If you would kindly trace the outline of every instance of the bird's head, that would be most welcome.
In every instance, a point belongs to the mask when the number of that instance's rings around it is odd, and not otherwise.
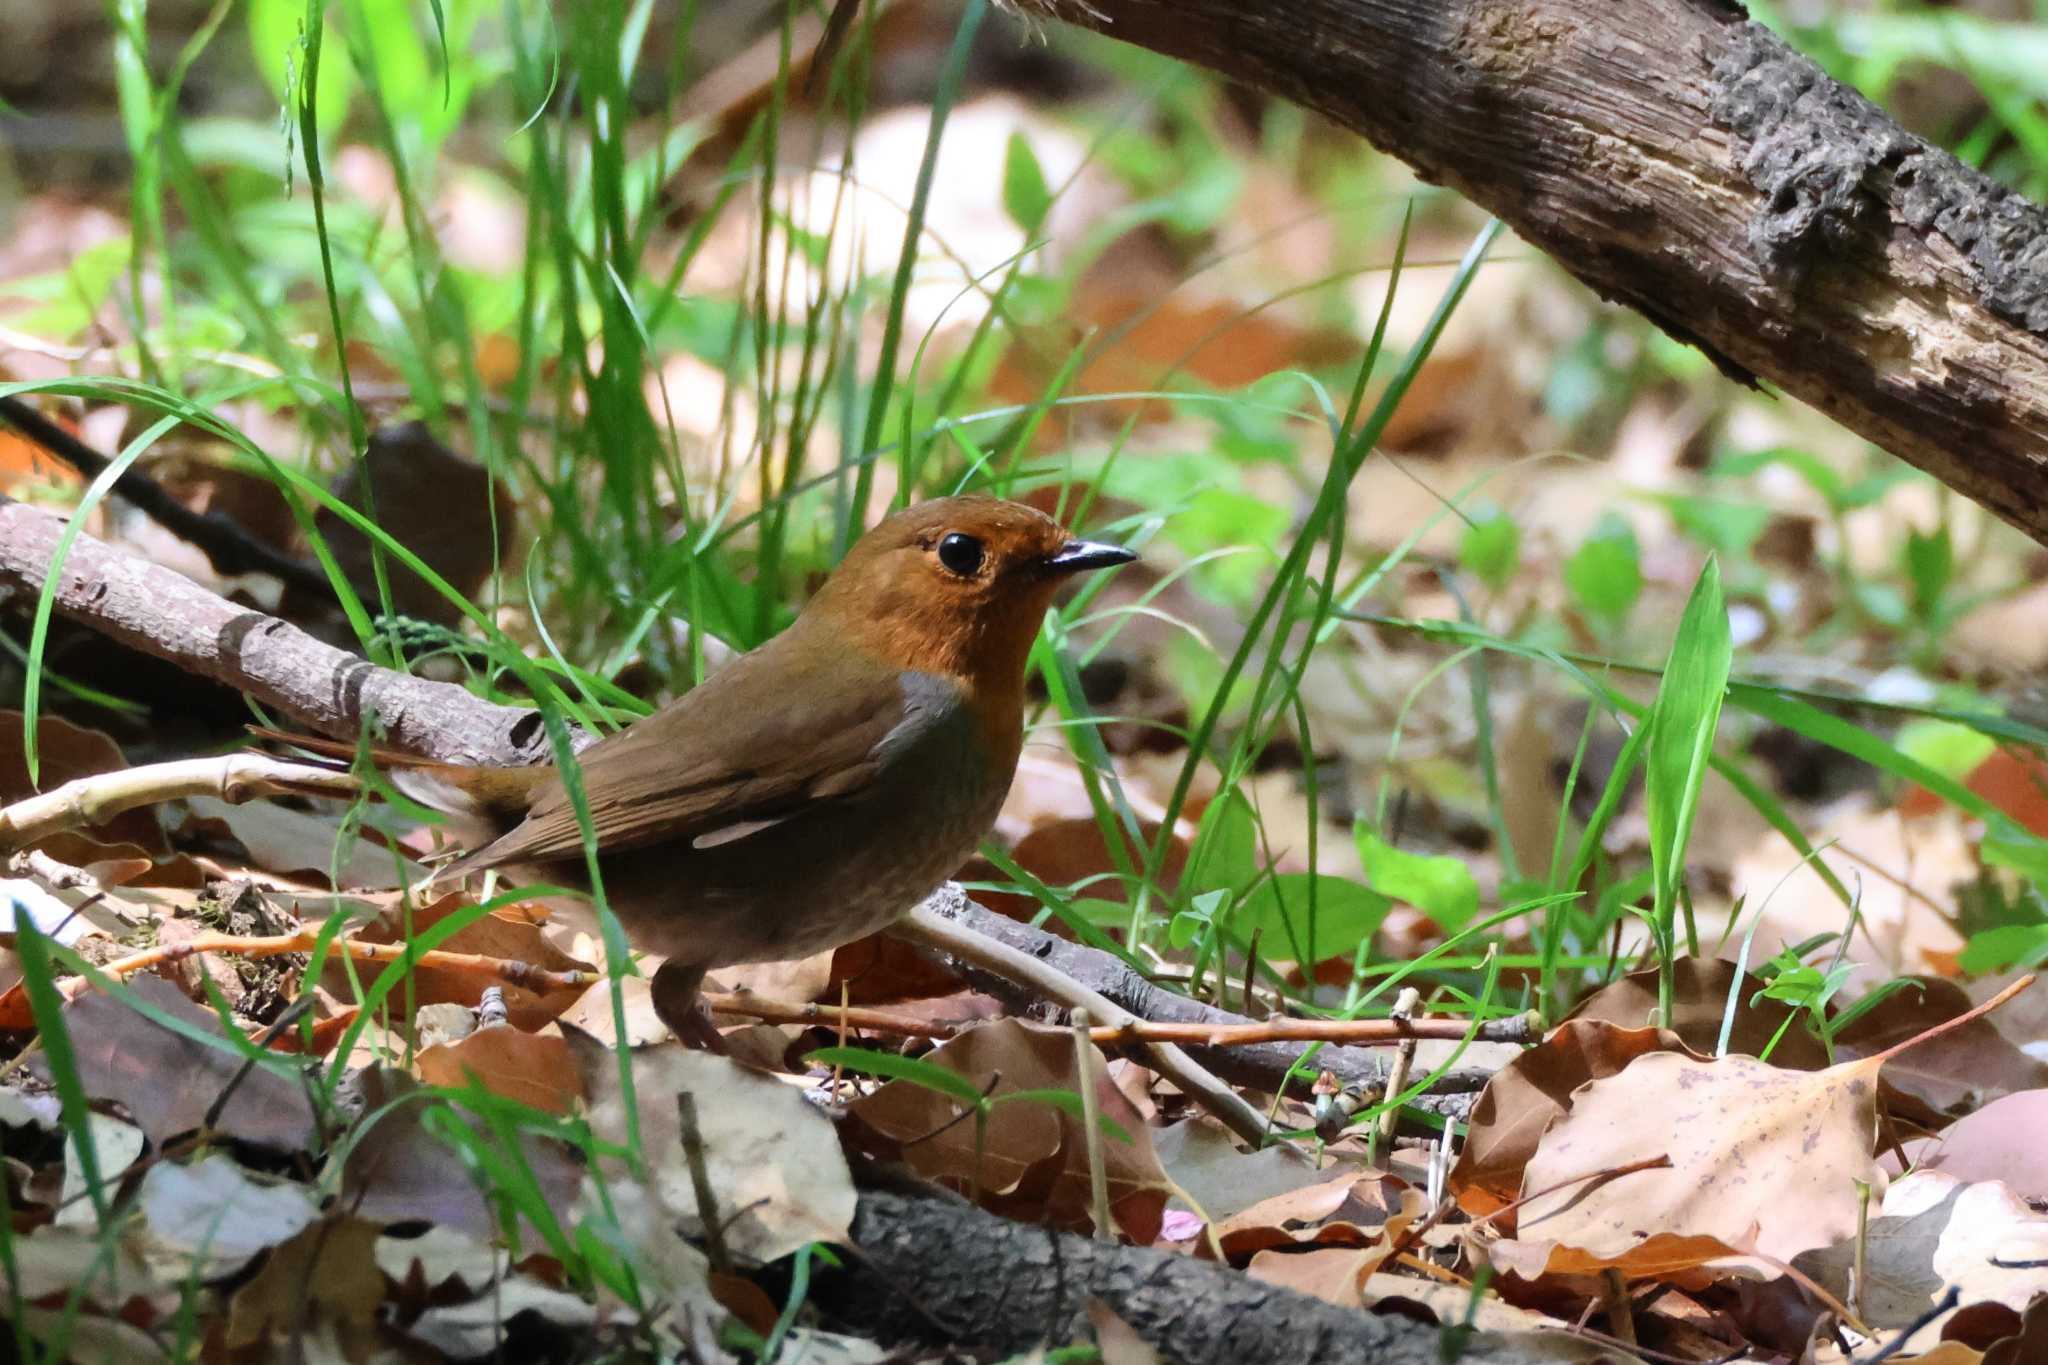
[[[892,666],[956,677],[978,692],[1000,696],[1021,688],[1028,652],[1055,593],[1072,575],[1129,562],[1137,556],[1123,547],[1073,539],[1053,519],[1027,505],[985,496],[956,496],[920,503],[887,517],[858,542],[805,611],[806,619],[822,613],[854,644]]]

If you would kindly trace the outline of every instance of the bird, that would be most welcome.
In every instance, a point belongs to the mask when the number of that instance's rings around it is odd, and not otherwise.
[[[974,852],[997,820],[1021,754],[1028,656],[1056,592],[1074,576],[1132,562],[1130,548],[1073,538],[1054,519],[1024,503],[965,494],[925,501],[891,514],[860,538],[787,628],[653,713],[594,743],[577,756],[604,896],[633,948],[662,957],[650,986],[656,1013],[677,1035],[710,1042],[709,1023],[696,1006],[705,974],[733,965],[807,957],[886,927],[939,887]],[[584,837],[561,772],[553,765],[498,767],[445,764],[380,753],[375,756],[404,794],[483,828],[488,840],[432,874],[437,886],[494,868],[587,891]],[[309,747],[336,755],[353,749],[317,739]]]

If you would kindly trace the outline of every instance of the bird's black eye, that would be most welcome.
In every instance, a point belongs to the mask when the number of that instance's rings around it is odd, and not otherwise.
[[[964,577],[973,576],[982,565],[985,554],[984,545],[977,537],[954,531],[945,535],[938,544],[937,553],[941,564],[952,573]]]

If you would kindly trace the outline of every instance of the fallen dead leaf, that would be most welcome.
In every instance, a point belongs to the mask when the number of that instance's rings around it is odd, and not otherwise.
[[[1623,1028],[1596,1018],[1573,1018],[1560,1025],[1537,1048],[1529,1049],[1491,1077],[1472,1112],[1466,1141],[1448,1179],[1448,1187],[1464,1211],[1477,1218],[1493,1213],[1518,1200],[1524,1185],[1524,1171],[1546,1129],[1570,1109],[1574,1092],[1591,1080],[1618,1074],[1637,1058],[1655,1051],[1674,1051],[1682,1045],[1675,1034],[1646,1028]],[[1500,1222],[1501,1231],[1512,1233],[1515,1225],[1511,1214]]]
[[[215,1131],[235,1139],[283,1151],[301,1151],[312,1141],[315,1119],[304,1089],[288,1075],[257,1065],[243,1074],[243,1059],[224,1045],[218,1049],[166,1028],[103,992],[89,990],[65,1008],[65,1017],[86,1094],[122,1104],[159,1148],[172,1137],[201,1128],[208,1112],[232,1083],[234,1087],[216,1122]],[[208,1035],[221,1035],[219,1017],[191,1003],[168,982],[144,974],[127,983],[130,990],[147,1004]]]
[[[642,1149],[663,1205],[685,1219],[703,1220],[683,1143],[677,1096],[694,1095],[699,1138],[727,1244],[736,1254],[764,1262],[780,1258],[813,1241],[845,1242],[854,1212],[856,1193],[832,1123],[795,1088],[722,1058],[671,1045],[632,1053]],[[614,1054],[572,1029],[566,1033],[590,1099],[589,1119],[593,1132],[608,1143],[625,1144],[628,1121]]]
[[[933,1051],[923,1060],[956,1072],[998,1103],[983,1133],[952,1096],[906,1080],[895,1080],[856,1102],[851,1109],[870,1129],[901,1146],[901,1157],[922,1175],[979,1198],[993,1210],[1017,1217],[1047,1219],[1067,1228],[1092,1225],[1088,1150],[1080,1119],[1065,1109],[1029,1098],[1003,1104],[1001,1096],[1034,1091],[1076,1092],[1079,1081],[1072,1035],[1007,1019],[974,1027]],[[1107,1175],[1112,1218],[1132,1241],[1145,1246],[1157,1238],[1171,1184],[1160,1166],[1146,1125],[1108,1075],[1100,1052],[1090,1048],[1100,1113],[1132,1137],[1128,1143],[1105,1132],[1100,1147]]]
[[[1531,1196],[1520,1211],[1520,1233],[1556,1240],[1602,1263],[1620,1265],[1654,1236],[1710,1239],[1729,1249],[1784,1260],[1853,1235],[1858,1220],[1858,1180],[1881,1192],[1887,1176],[1873,1158],[1879,1062],[1865,1059],[1816,1072],[1785,1070],[1737,1054],[1710,1061],[1657,1051],[1637,1058],[1616,1075],[1592,1081],[1572,1096],[1572,1109],[1545,1133],[1524,1173],[1524,1188]],[[1669,1168],[1643,1170],[1588,1184],[1586,1178],[1661,1154],[1669,1156]]]
[[[374,1330],[376,1312],[384,1296],[384,1279],[373,1254],[380,1227],[357,1218],[327,1219],[308,1227],[273,1252],[253,1279],[234,1292],[229,1307],[226,1337],[230,1347],[237,1350],[298,1332],[317,1321],[330,1321],[347,1339],[367,1342]]]
[[[472,1079],[492,1092],[546,1112],[566,1115],[583,1096],[581,1078],[566,1041],[558,1034],[526,1033],[508,1023],[482,1028],[455,1042],[438,1044],[420,1051],[415,1061],[420,1078],[429,1084],[453,1088],[465,1087]]]

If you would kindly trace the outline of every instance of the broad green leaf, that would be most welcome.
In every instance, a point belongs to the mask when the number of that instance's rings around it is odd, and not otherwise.
[[[1261,952],[1303,957],[1312,953],[1317,960],[1351,953],[1379,927],[1392,905],[1387,897],[1357,882],[1327,875],[1289,873],[1272,876],[1259,884],[1233,917],[1232,932],[1239,942],[1248,943],[1255,932],[1260,936]],[[1313,939],[1311,935],[1310,883],[1314,883]]]
[[[1477,913],[1479,888],[1469,868],[1457,858],[1441,855],[1423,855],[1401,850],[1384,841],[1362,821],[1355,827],[1355,837],[1370,887],[1395,901],[1405,902],[1424,912],[1445,931],[1457,931]]]
[[[1901,754],[1956,781],[1964,779],[1996,751],[1996,741],[1978,730],[1958,723],[1929,719],[1912,719],[1901,725],[1894,738],[1894,745]]]

